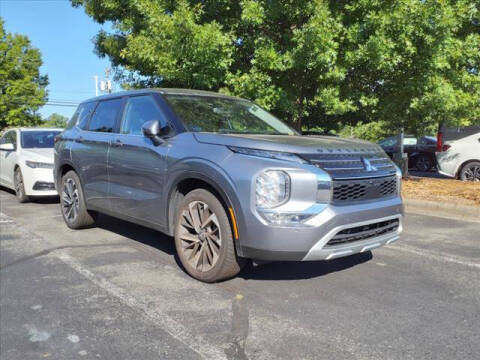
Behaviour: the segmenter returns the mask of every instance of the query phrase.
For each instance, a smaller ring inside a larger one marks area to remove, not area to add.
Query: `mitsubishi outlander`
[[[302,136],[256,104],[243,99],[210,92],[179,89],[147,89],[111,94],[94,98],[80,104],[65,131],[56,137],[54,173],[56,188],[60,196],[62,214],[67,226],[73,229],[91,226],[99,212],[158,230],[174,237],[176,251],[185,270],[197,280],[213,282],[235,276],[247,259],[294,261],[328,260],[368,251],[397,240],[402,229],[401,172],[378,145],[363,141],[324,136]]]

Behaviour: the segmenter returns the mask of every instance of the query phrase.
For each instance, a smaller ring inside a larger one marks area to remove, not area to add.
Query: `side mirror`
[[[160,133],[160,122],[157,120],[152,120],[144,123],[142,127],[142,131],[144,135],[145,136],[149,138],[157,137]]]
[[[5,144],[0,144],[0,151],[14,151],[15,149],[15,145],[12,143],[3,143]]]
[[[144,123],[142,127],[142,133],[147,137],[151,139],[155,146],[157,146],[164,142],[163,137],[168,136],[171,130],[170,126],[167,125],[162,128],[158,120],[152,120]]]

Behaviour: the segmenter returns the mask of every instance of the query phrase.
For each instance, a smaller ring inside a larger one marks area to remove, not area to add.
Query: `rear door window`
[[[92,131],[101,132],[113,132],[115,127],[115,123],[116,119],[121,107],[122,98],[116,99],[101,101],[96,108],[92,116],[88,126],[88,130]]]

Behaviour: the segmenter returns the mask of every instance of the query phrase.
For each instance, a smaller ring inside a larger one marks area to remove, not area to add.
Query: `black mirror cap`
[[[152,120],[144,123],[142,127],[142,131],[145,136],[151,139],[156,147],[165,141],[161,138],[167,138],[171,133],[172,129],[168,124],[162,127],[160,126],[160,122],[157,120]]]

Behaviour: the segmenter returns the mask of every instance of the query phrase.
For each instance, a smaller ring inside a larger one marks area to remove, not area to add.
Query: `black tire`
[[[30,200],[29,196],[26,195],[25,190],[23,179],[23,176],[20,168],[18,166],[15,170],[14,175],[14,186],[16,194],[17,200],[21,203],[25,203],[29,201]]]
[[[244,260],[237,257],[229,218],[224,208],[216,196],[204,189],[196,189],[187,194],[182,200],[177,209],[175,225],[175,244],[178,256],[185,270],[194,278],[204,282],[210,283],[233,277],[238,274],[244,264]]]
[[[69,171],[62,177],[61,186],[59,190],[61,212],[67,226],[72,229],[77,229],[89,227],[95,223],[95,214],[90,212],[87,210],[83,193],[80,180],[77,174],[73,171]]]
[[[472,161],[464,165],[460,171],[459,176],[460,179],[464,181],[480,181],[480,162],[476,161]]]
[[[433,167],[434,164],[432,158],[426,155],[420,155],[416,158],[415,162],[415,166],[417,170],[424,172],[430,171]]]

